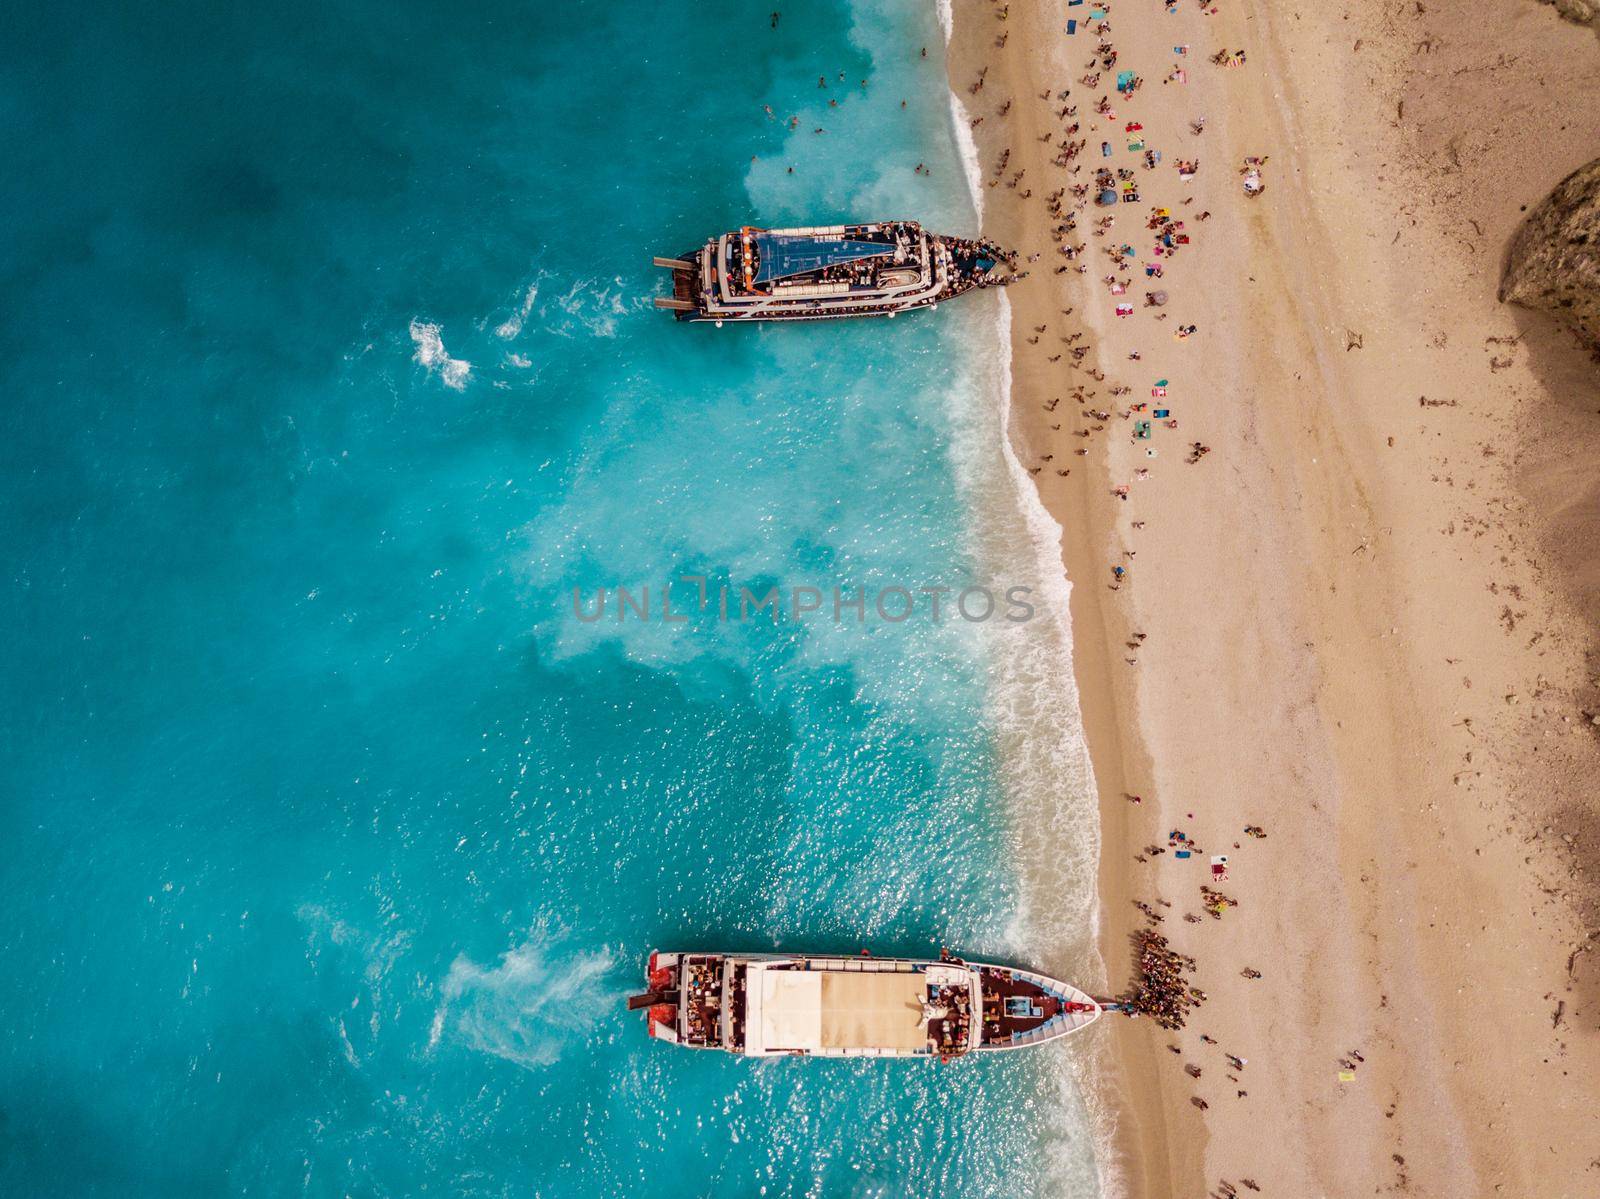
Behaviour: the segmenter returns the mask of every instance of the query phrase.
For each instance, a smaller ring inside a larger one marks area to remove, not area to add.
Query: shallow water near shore
[[[0,706],[9,784],[0,803],[1,940],[11,981],[0,1002],[0,1192],[31,1195],[412,1194],[1090,1195],[1097,1181],[1088,1124],[1057,1049],[935,1067],[837,1062],[752,1062],[655,1046],[621,1005],[652,946],[1069,956],[1089,941],[1093,818],[1032,793],[1085,785],[1070,774],[1075,700],[1062,709],[1064,625],[1047,615],[1014,637],[988,623],[575,620],[571,588],[657,587],[682,574],[753,586],[1044,586],[999,438],[997,296],[902,320],[769,329],[680,327],[648,306],[664,280],[648,263],[734,225],[912,214],[939,230],[975,231],[932,13],[910,2],[856,2],[766,14],[738,4],[479,6],[470,14],[345,4],[260,17],[178,6],[25,15],[1,52],[6,151],[15,168],[4,338],[3,515],[12,564]],[[1042,813],[1065,843],[1047,904],[1028,883]],[[1004,752],[1037,719],[1055,720],[1062,739],[1037,760]]]

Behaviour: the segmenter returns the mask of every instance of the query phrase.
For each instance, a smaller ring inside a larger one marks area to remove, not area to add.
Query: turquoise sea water
[[[949,115],[935,15],[909,0],[785,9],[778,30],[750,4],[115,5],[16,11],[0,47],[0,140],[8,165],[0,266],[5,654],[0,655],[0,955],[0,1195],[965,1196],[1093,1193],[1090,1117],[1062,1052],[952,1067],[744,1061],[652,1045],[621,1005],[651,947],[962,949],[1087,970],[1089,830],[1040,858],[1024,825],[1062,819],[1056,795],[1082,790],[1047,620],[1018,641],[976,624],[576,621],[569,589],[662,584],[679,573],[750,585],[1034,583],[1024,515],[973,515],[972,494],[1006,478],[991,394],[996,296],[910,319],[763,330],[679,326],[647,307],[663,282],[648,262],[732,225],[911,215],[956,233],[976,227]],[[1041,713],[1067,728],[1054,749],[1002,752]]]

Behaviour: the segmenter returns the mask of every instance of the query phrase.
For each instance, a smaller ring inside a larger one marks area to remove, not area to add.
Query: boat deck
[[[698,1045],[719,1045],[721,1040],[720,1030],[722,991],[719,960],[692,961],[684,967],[680,1001],[685,1013],[685,1036],[687,1043]]]
[[[986,966],[981,969],[983,992],[982,1046],[1002,1048],[1034,1043],[1078,1028],[1098,1017],[1099,1006],[1087,997],[1076,992],[1066,993],[1053,989],[1053,980],[1029,972]]]

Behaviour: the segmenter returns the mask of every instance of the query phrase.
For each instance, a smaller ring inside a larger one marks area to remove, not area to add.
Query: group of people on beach
[[[1116,1002],[1116,1008],[1132,1015],[1148,1016],[1163,1028],[1174,1030],[1183,1028],[1191,1011],[1205,1000],[1206,994],[1189,980],[1197,967],[1194,959],[1173,949],[1167,938],[1151,926],[1135,931],[1133,938],[1136,954],[1136,979],[1130,990]]]

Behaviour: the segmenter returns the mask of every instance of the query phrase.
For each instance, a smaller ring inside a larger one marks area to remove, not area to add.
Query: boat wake
[[[548,934],[537,930],[526,942],[504,954],[494,966],[485,967],[462,955],[454,961],[440,988],[441,997],[430,1031],[428,1047],[431,1052],[447,1034],[470,1048],[533,1071],[553,1064],[567,1050],[589,1039],[597,1023],[615,1008],[620,990],[605,983],[616,962],[610,949],[564,951]]]

